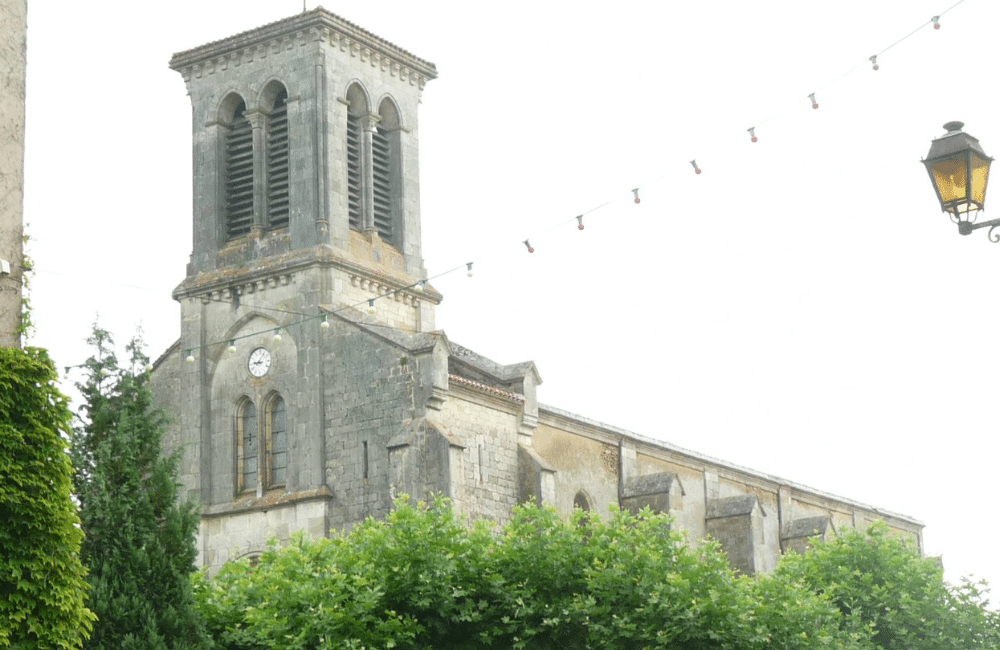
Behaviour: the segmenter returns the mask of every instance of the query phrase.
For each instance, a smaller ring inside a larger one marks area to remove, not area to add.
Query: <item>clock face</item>
[[[248,371],[254,377],[262,377],[268,372],[271,365],[271,354],[266,348],[256,348],[250,354],[248,360]]]

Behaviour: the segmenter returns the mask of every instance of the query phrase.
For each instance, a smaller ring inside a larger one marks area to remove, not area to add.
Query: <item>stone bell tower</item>
[[[169,66],[183,75],[192,102],[194,179],[193,249],[186,279],[174,293],[178,300],[196,297],[232,302],[267,285],[287,283],[290,270],[318,270],[306,285],[311,297],[301,306],[361,304],[392,292],[395,308],[379,309],[393,326],[415,331],[433,330],[433,306],[441,298],[431,290],[416,297],[395,293],[425,278],[421,249],[418,167],[417,111],[423,86],[436,76],[436,67],[319,7],[275,23],[174,55]]]
[[[193,158],[193,247],[185,278],[172,293],[181,305],[181,340],[154,365],[153,382],[158,404],[174,416],[165,438],[166,448],[183,450],[180,479],[202,505],[201,558],[211,565],[232,556],[233,549],[258,548],[272,534],[284,540],[295,529],[321,535],[339,523],[357,520],[390,502],[385,447],[401,416],[375,430],[390,398],[373,394],[364,415],[348,402],[356,385],[371,385],[380,371],[400,382],[399,350],[379,348],[380,335],[419,341],[434,329],[434,309],[442,296],[428,284],[421,254],[418,166],[417,113],[423,86],[437,75],[435,66],[319,7],[277,22],[174,55],[169,66],[183,76],[192,104]],[[376,333],[361,346],[353,342],[359,326]],[[345,487],[344,472],[356,476],[357,489]],[[330,428],[343,422],[343,435]]]

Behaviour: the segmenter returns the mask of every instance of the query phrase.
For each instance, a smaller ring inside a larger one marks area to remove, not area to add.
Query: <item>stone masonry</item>
[[[6,0],[0,4],[0,86],[4,89],[0,99],[0,346],[19,348],[22,304],[22,262],[25,104],[27,0]]]
[[[417,109],[425,84],[436,77],[435,66],[318,7],[278,22],[174,55],[170,65],[182,75],[193,105],[194,239],[187,275],[172,294],[181,304],[180,339],[153,365],[155,400],[174,416],[165,440],[169,449],[182,449],[181,479],[188,493],[201,501],[200,562],[214,569],[233,558],[259,553],[273,537],[284,543],[298,530],[318,537],[388,513],[395,497],[447,495],[462,515],[505,523],[515,505],[529,501],[568,511],[577,506],[603,514],[611,506],[667,512],[692,538],[716,537],[737,569],[748,574],[772,570],[781,552],[801,550],[813,539],[880,520],[920,546],[921,523],[538,403],[539,371],[531,361],[504,366],[459,345],[435,328],[434,309],[443,297],[426,281],[420,242]],[[287,221],[272,210],[287,170]],[[239,190],[253,209],[241,214],[234,208]]]

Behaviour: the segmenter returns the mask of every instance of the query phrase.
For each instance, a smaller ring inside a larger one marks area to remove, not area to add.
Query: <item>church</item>
[[[400,494],[423,500],[442,493],[462,515],[504,523],[515,505],[530,501],[568,511],[576,507],[604,514],[610,505],[669,513],[693,541],[709,535],[720,542],[734,568],[748,575],[772,570],[781,553],[803,549],[809,541],[881,520],[922,549],[921,522],[646,437],[539,403],[540,370],[530,361],[504,366],[458,344],[435,324],[435,308],[444,297],[428,282],[421,251],[418,108],[425,85],[436,78],[436,66],[320,7],[277,22],[173,55],[169,66],[182,76],[192,103],[193,189],[193,246],[185,277],[172,293],[181,306],[180,339],[153,364],[152,377],[156,401],[173,419],[164,439],[168,451],[181,450],[181,482],[201,506],[200,563],[214,570],[231,559],[259,554],[271,538],[283,542],[299,531],[317,537],[387,513]]]

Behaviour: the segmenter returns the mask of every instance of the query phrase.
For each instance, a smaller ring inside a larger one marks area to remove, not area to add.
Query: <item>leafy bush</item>
[[[877,523],[865,531],[846,530],[830,541],[812,546],[804,555],[791,554],[784,557],[777,568],[776,579],[786,584],[797,584],[829,598],[842,613],[841,628],[868,640],[875,647],[890,650],[953,650],[994,649],[1000,647],[1000,616],[989,608],[984,585],[966,582],[955,588],[944,582],[942,568],[935,559],[922,557],[913,545],[894,535],[884,523]]]
[[[56,371],[44,350],[2,347],[0,351],[0,523],[0,648],[63,649],[78,648],[90,630],[94,615],[83,605],[86,592],[85,572],[79,557],[82,533],[74,504],[70,499],[72,470],[63,435],[70,430],[70,414],[66,399],[55,387]]]
[[[677,650],[719,649],[850,650],[860,647],[855,638],[840,629],[840,614],[827,600],[799,586],[735,576],[718,546],[706,542],[694,550],[681,533],[671,529],[669,517],[647,511],[636,515],[614,510],[605,521],[578,510],[568,519],[550,508],[519,507],[501,532],[480,521],[471,525],[454,516],[446,499],[414,505],[403,499],[384,521],[368,520],[349,533],[313,541],[298,535],[288,547],[268,549],[255,566],[246,560],[226,564],[213,579],[203,575],[196,580],[196,597],[218,648],[234,650],[345,648],[538,648],[669,648]]]

